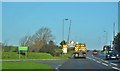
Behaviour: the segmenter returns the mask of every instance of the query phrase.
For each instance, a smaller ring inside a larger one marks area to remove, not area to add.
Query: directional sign
[[[67,53],[67,48],[63,48],[63,53]]]
[[[17,48],[19,49],[17,50],[26,50],[27,52],[28,48],[29,47],[21,46]]]

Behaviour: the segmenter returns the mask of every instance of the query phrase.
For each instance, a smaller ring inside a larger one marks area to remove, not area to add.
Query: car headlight
[[[120,56],[118,54],[115,56]]]
[[[111,55],[106,55],[109,56]]]

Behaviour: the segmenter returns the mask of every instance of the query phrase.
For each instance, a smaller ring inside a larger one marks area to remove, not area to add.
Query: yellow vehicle
[[[76,44],[74,48],[74,58],[78,58],[83,57],[81,58],[86,58],[86,44]]]

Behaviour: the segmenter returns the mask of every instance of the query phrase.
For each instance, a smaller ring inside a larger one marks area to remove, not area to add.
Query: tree
[[[41,40],[42,40],[46,43],[51,40],[53,39],[52,31],[48,28],[44,27],[43,27],[39,29],[34,36],[37,37],[35,39],[36,41]]]
[[[23,37],[20,41],[20,45],[23,46],[30,46],[31,36],[27,36]]]
[[[46,48],[45,44],[46,46],[48,41],[49,43],[49,41],[54,39],[53,38],[52,32],[49,28],[45,27],[43,27],[39,29],[36,33],[31,36],[26,36],[22,38],[20,42],[22,46],[29,46],[29,51],[33,51],[38,52],[42,50],[42,49],[46,49]]]
[[[62,47],[65,43],[66,44],[65,40],[64,40],[63,41],[62,40],[60,44]]]

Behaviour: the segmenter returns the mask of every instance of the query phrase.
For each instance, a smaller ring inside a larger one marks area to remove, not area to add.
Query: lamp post
[[[64,21],[69,19],[63,19],[62,31],[62,38],[64,41]]]
[[[113,23],[113,39],[114,41],[115,33],[115,23]]]
[[[106,33],[105,40],[105,44],[107,45],[108,38],[107,35],[108,35],[107,31],[103,31]]]
[[[67,40],[69,44],[70,33],[71,27],[71,23],[72,23],[70,19],[70,23],[68,33],[68,40]]]

